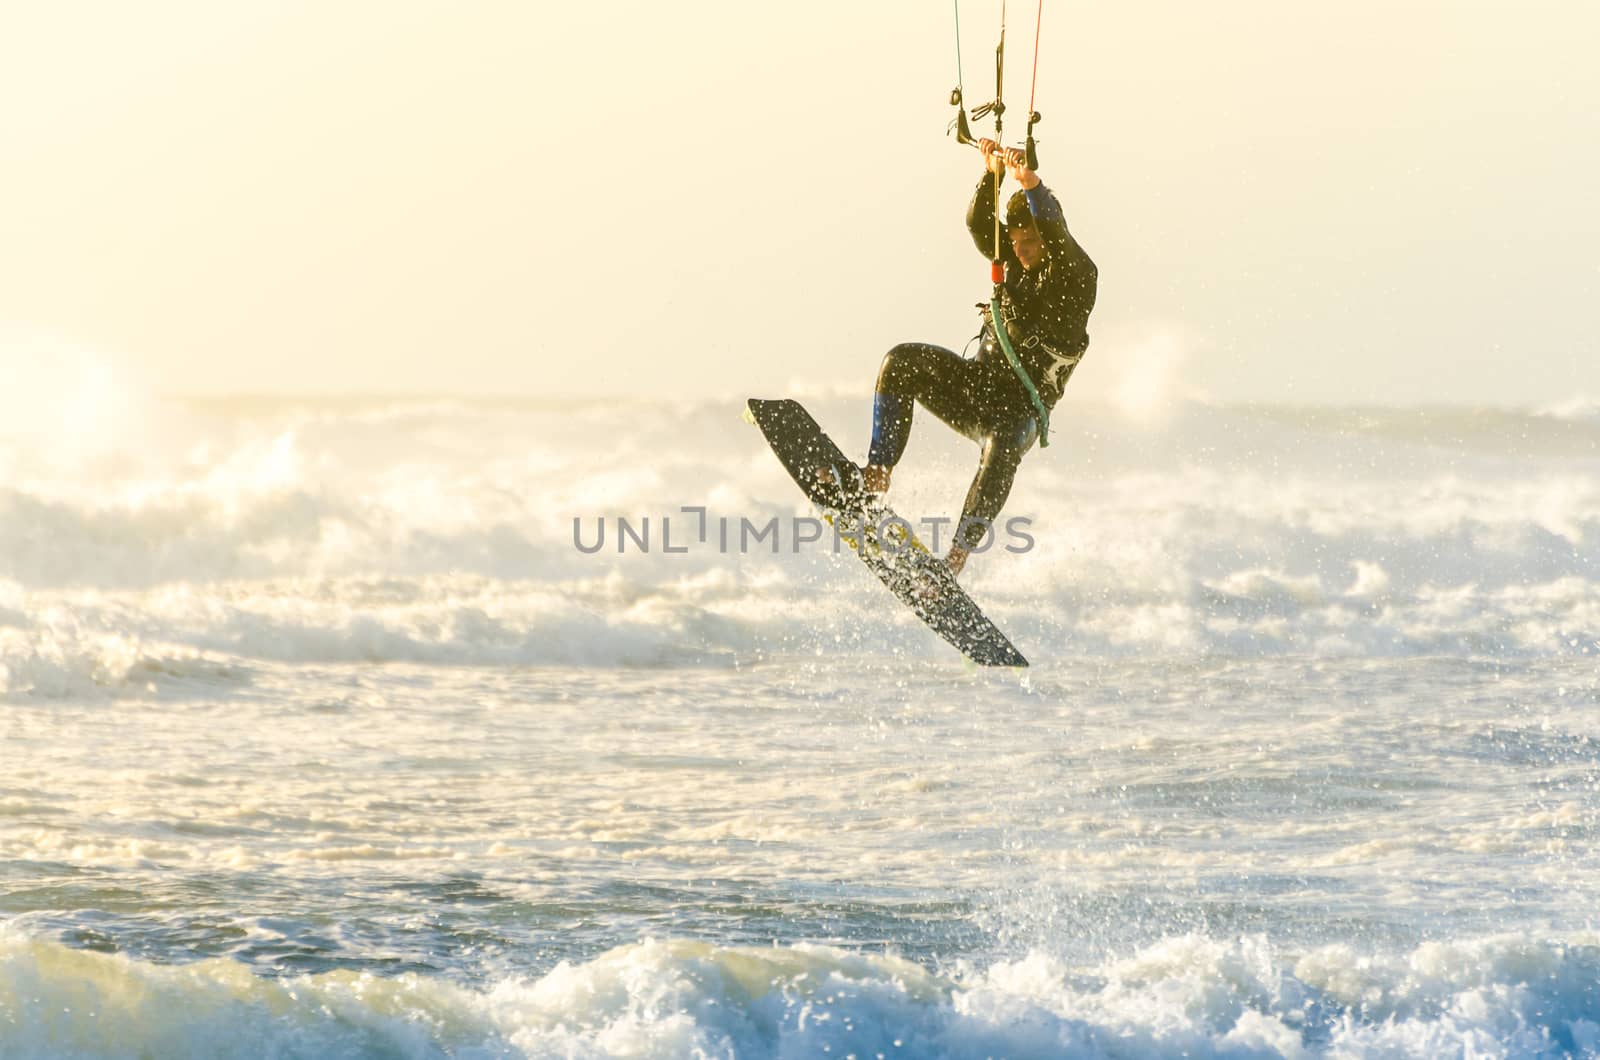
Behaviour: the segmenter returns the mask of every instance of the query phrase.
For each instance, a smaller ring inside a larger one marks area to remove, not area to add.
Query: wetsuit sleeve
[[[995,252],[996,189],[993,177],[987,174],[980,180],[975,190],[967,212],[967,226],[977,248],[986,259],[992,260]],[[1001,260],[1009,265],[1016,260],[1006,228],[1002,223],[999,230],[1000,244],[999,248]]]
[[[1029,208],[1043,240],[1055,255],[1088,262],[1088,257],[1069,231],[1061,205],[1053,193],[1042,182],[1026,192]]]

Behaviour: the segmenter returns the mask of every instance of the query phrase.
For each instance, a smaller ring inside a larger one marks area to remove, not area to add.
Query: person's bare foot
[[[946,562],[950,569],[952,576],[958,576],[963,569],[968,556],[968,551],[957,546],[952,546],[946,558]]]

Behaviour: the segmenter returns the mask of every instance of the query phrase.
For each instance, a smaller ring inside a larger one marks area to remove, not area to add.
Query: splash
[[[1148,424],[1166,417],[1180,398],[1180,376],[1189,351],[1177,332],[1159,329],[1113,351],[1106,359],[1114,362],[1117,375],[1110,391],[1111,403],[1127,417],[1139,423]]]
[[[238,963],[217,959],[172,967],[63,947],[14,934],[0,935],[0,1019],[8,1028],[8,1054],[22,1057],[159,1055],[356,1057],[402,1055],[677,1058],[682,1057],[910,1056],[941,1060],[987,1057],[1260,1057],[1594,1056],[1600,1045],[1600,998],[1593,984],[1600,957],[1592,939],[1549,941],[1514,935],[1424,945],[1411,952],[1363,954],[1333,945],[1295,958],[1258,937],[1226,941],[1180,935],[1094,967],[1077,968],[1041,952],[978,970],[936,974],[891,955],[854,954],[823,946],[727,948],[681,940],[640,942],[532,979],[508,978],[479,991],[414,973],[388,978],[340,971],[279,981],[258,978]]]
[[[153,401],[145,387],[108,356],[59,336],[16,328],[0,329],[0,374],[8,383],[0,393],[0,457],[25,448],[30,463],[61,471],[81,471],[124,452],[150,419]]]

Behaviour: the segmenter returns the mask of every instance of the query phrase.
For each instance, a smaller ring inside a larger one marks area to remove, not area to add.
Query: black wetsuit
[[[870,464],[893,468],[904,452],[915,402],[921,404],[954,429],[981,444],[980,463],[964,503],[959,544],[975,548],[1005,503],[1021,458],[1037,438],[1036,414],[1031,399],[994,339],[991,323],[985,325],[977,358],[969,360],[945,348],[916,342],[897,345],[885,356],[877,379]],[[1027,192],[1028,206],[1045,245],[1045,257],[1034,270],[1025,270],[1014,253],[1005,225],[999,231],[1000,258],[1006,269],[1000,306],[1008,337],[1046,408],[1053,407],[1088,343],[1087,320],[1096,300],[1097,268],[1069,232],[1056,197],[1042,184]],[[967,223],[975,243],[987,259],[995,249],[996,187],[992,177],[984,175],[968,208]]]

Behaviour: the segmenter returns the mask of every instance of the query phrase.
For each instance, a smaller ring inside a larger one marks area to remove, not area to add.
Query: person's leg
[[[987,434],[982,440],[979,466],[967,494],[957,534],[947,559],[953,571],[960,573],[969,552],[981,542],[1002,509],[1011,489],[1020,460],[1037,439],[1036,424],[1030,415]]]
[[[979,430],[982,369],[952,351],[928,344],[907,343],[894,346],[883,359],[875,388],[872,437],[865,474],[866,489],[878,493],[888,488],[889,474],[903,454],[909,436],[914,406],[918,402],[950,426],[970,438]]]

